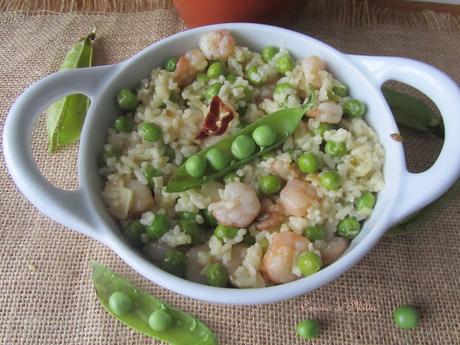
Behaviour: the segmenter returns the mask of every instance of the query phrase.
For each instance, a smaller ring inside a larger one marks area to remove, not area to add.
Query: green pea
[[[265,237],[261,239],[260,238],[259,242],[258,242],[261,248],[263,254],[265,254],[265,253],[268,248],[270,244],[269,240]]]
[[[239,114],[240,118],[240,124],[243,124],[244,123],[241,118],[246,114],[247,108],[246,106],[239,106],[237,109],[237,113]]]
[[[145,122],[139,126],[139,133],[140,135],[145,141],[152,142],[158,141],[162,136],[162,128],[157,125],[153,123]]]
[[[315,172],[319,169],[320,163],[318,156],[312,152],[307,152],[298,157],[297,161],[297,165],[302,172],[305,173],[313,173]]]
[[[214,264],[209,265],[206,270],[206,274],[208,285],[218,287],[224,287],[228,284],[229,278],[228,273],[226,269],[222,264],[218,263],[214,263]]]
[[[170,162],[174,162],[176,157],[176,154],[174,149],[169,145],[164,145],[164,156],[168,157],[168,161]]]
[[[347,86],[341,83],[332,88],[332,90],[337,96],[342,97],[346,97],[348,94],[348,90]]]
[[[170,222],[168,218],[165,214],[157,213],[154,218],[154,219],[151,224],[147,227],[146,231],[148,236],[153,239],[157,239],[161,237],[166,233],[167,233],[170,228]]]
[[[216,219],[211,212],[207,209],[202,209],[201,211],[201,215],[202,215],[204,219],[206,224],[211,227],[215,227],[219,224],[218,223]]]
[[[305,237],[306,237],[311,241],[313,242],[317,240],[324,240],[327,236],[327,231],[323,226],[315,225],[317,226],[312,226],[305,228],[303,233]]]
[[[129,111],[136,109],[138,102],[136,95],[130,90],[126,88],[121,90],[120,90],[117,96],[117,103],[118,105],[122,110]]]
[[[139,220],[135,220],[130,223],[129,224],[124,232],[125,237],[132,245],[136,247],[142,245],[141,236],[145,231],[145,227],[141,224]]]
[[[317,272],[321,269],[322,264],[321,257],[314,253],[309,251],[303,253],[298,257],[297,261],[297,265],[301,272],[301,273],[304,277],[309,276]]]
[[[215,79],[219,77],[220,75],[224,75],[225,71],[225,67],[223,63],[221,62],[215,62],[211,64],[210,64],[207,71],[207,74],[210,79]]]
[[[248,231],[244,236],[242,242],[243,243],[247,245],[252,246],[256,241],[254,236],[252,236]]]
[[[316,135],[320,135],[322,137],[324,134],[324,132],[330,130],[332,128],[330,124],[324,123],[320,123],[319,127],[314,130],[314,132]]]
[[[293,69],[295,65],[295,63],[292,58],[288,53],[277,58],[275,62],[275,66],[278,71],[279,72],[283,74]]]
[[[273,144],[276,140],[276,132],[268,125],[261,125],[254,130],[252,134],[252,137],[258,146],[263,147],[269,146]]]
[[[212,84],[204,91],[204,95],[206,99],[210,101],[213,97],[218,95],[222,86],[222,83],[218,82]]]
[[[119,133],[128,133],[132,131],[133,129],[133,120],[131,117],[125,116],[118,116],[115,120],[114,125],[115,131]]]
[[[202,230],[195,221],[196,220],[179,220],[179,225],[182,231],[191,237],[191,245],[193,245],[197,244],[201,242],[202,232]]]
[[[194,212],[186,211],[181,211],[177,213],[179,219],[182,220],[190,220],[195,221],[198,214]]]
[[[215,228],[214,234],[217,238],[222,240],[224,238],[232,239],[233,238],[236,236],[239,230],[238,228],[234,227],[227,226],[220,224]]]
[[[331,191],[336,190],[340,187],[341,181],[340,182],[340,177],[337,172],[333,171],[326,171],[320,174],[320,184],[326,189]]]
[[[254,65],[247,70],[246,75],[247,79],[254,85],[259,86],[265,83],[265,78],[262,73],[259,67],[260,66]]]
[[[185,168],[188,174],[194,177],[201,177],[204,173],[206,169],[206,160],[196,155],[192,155],[194,156],[189,157],[186,162],[185,164]]]
[[[247,86],[243,88],[244,98],[243,98],[245,102],[250,102],[252,100],[253,96],[253,90]]]
[[[235,74],[233,73],[229,73],[228,75],[227,73],[226,79],[228,82],[232,84],[235,83],[235,82],[237,78]]]
[[[121,155],[120,154],[115,148],[110,148],[112,149],[106,149],[99,155],[98,160],[98,165],[99,167],[103,167],[107,165],[107,160],[114,157],[117,158]]]
[[[277,193],[281,188],[281,180],[278,176],[274,175],[267,175],[265,176],[261,176],[259,179],[258,183],[259,187],[259,191],[264,195],[268,195]]]
[[[185,275],[185,270],[187,261],[186,255],[182,252],[178,250],[174,249],[169,249],[165,254],[164,258],[161,265],[161,268],[166,271],[177,276],[182,277]]]
[[[355,205],[356,210],[371,209],[375,206],[376,199],[373,193],[366,191],[356,200]]]
[[[237,136],[231,145],[231,151],[234,156],[238,159],[241,160],[245,159],[249,157],[254,153],[256,149],[256,145],[254,141],[247,135],[242,134],[242,135]]]
[[[237,173],[233,171],[225,175],[223,179],[225,184],[228,184],[232,182],[234,182],[240,177],[236,174]]]
[[[311,319],[307,319],[302,321],[298,324],[296,329],[297,335],[306,340],[310,339],[315,338],[318,336],[319,332],[319,323],[315,320]]]
[[[327,141],[324,148],[325,152],[326,153],[333,157],[340,157],[346,154],[347,151],[346,146],[343,142]]]
[[[159,170],[155,168],[150,164],[145,166],[144,167],[142,170],[144,176],[147,180],[150,187],[152,188],[154,187],[154,183],[153,178],[162,176],[162,174]]]
[[[176,68],[177,62],[178,59],[175,57],[171,57],[167,59],[166,59],[163,66],[164,69],[170,72],[174,72]]]
[[[272,60],[275,55],[279,52],[279,48],[278,48],[274,46],[266,46],[262,51],[262,57],[263,61],[267,63]]]
[[[347,216],[339,222],[337,228],[337,233],[343,237],[350,239],[353,239],[360,232],[361,226],[357,219],[353,217],[349,216]]]
[[[395,309],[393,313],[393,317],[395,324],[399,327],[403,329],[411,329],[417,327],[420,320],[420,314],[414,306],[408,305],[404,305],[406,306],[401,306]]]
[[[228,166],[229,162],[229,161],[228,157],[224,154],[217,148],[213,148],[206,153],[206,158],[213,169],[218,171],[223,169]]]
[[[289,83],[280,83],[276,85],[274,91],[275,94],[279,94],[291,89],[294,89],[293,85]]]
[[[121,291],[114,291],[110,296],[108,301],[110,309],[115,315],[120,316],[124,315],[129,312],[132,308],[133,307],[133,303],[130,297],[125,293]]]
[[[176,92],[171,92],[170,95],[169,100],[174,103],[179,104],[183,104],[183,99],[181,97],[180,93]],[[167,104],[163,103],[160,108],[163,109],[165,109]]]
[[[196,78],[199,82],[200,81],[204,83],[207,83],[209,80],[210,79],[208,75],[204,73],[199,73]]]
[[[366,105],[362,102],[356,99],[350,99],[345,102],[343,106],[343,110],[345,114],[352,118],[357,118],[361,117],[365,114],[366,110]]]
[[[173,323],[173,319],[172,318],[167,311],[162,309],[159,309],[150,314],[150,315],[148,319],[148,323],[149,325],[153,330],[161,332],[166,330],[171,327]]]

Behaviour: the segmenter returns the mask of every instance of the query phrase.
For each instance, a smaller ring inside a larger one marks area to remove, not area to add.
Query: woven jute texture
[[[306,343],[295,335],[295,324],[303,318],[318,318],[322,324],[321,337],[310,344],[460,344],[460,232],[459,195],[449,202],[414,234],[397,238],[385,238],[358,264],[336,281],[302,297],[275,304],[256,306],[229,306],[210,304],[182,297],[145,280],[121,261],[111,250],[96,242],[55,223],[40,213],[18,192],[7,172],[1,154],[0,179],[2,190],[0,198],[0,344],[81,345],[120,344],[127,345],[154,344],[158,343],[129,329],[109,316],[99,305],[90,282],[90,260],[97,260],[126,276],[140,287],[172,304],[197,316],[213,329],[221,344],[274,344],[281,345]],[[95,25],[99,31],[95,47],[95,65],[119,62],[153,42],[185,28],[170,5],[165,1],[153,2],[148,11],[133,13],[102,13],[95,8],[89,13],[68,13],[6,10],[0,14],[0,123],[2,128],[8,111],[14,101],[28,85],[57,69],[70,45]],[[373,9],[367,3],[350,1],[309,2],[297,19],[282,25],[323,40],[343,51],[352,53],[411,57],[437,66],[460,82],[460,20],[449,15],[427,12],[412,14]],[[39,166],[50,182],[61,188],[73,189],[78,186],[76,175],[77,145],[51,157],[46,152],[46,135],[42,117],[33,131],[33,152]],[[442,144],[434,138],[404,132],[409,165],[412,171],[419,171],[431,166]],[[394,327],[391,311],[399,304],[416,304],[423,316],[420,327],[414,330],[404,331]]]

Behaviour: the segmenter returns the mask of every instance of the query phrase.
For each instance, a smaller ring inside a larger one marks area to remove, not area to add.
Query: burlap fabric
[[[0,200],[0,344],[73,344],[77,345],[116,344],[153,344],[157,342],[128,329],[112,318],[99,306],[90,281],[90,260],[97,260],[132,279],[136,284],[166,301],[199,317],[214,330],[221,344],[304,344],[294,331],[296,323],[304,318],[317,317],[323,325],[322,336],[311,344],[460,344],[460,281],[459,277],[460,221],[458,195],[422,226],[417,234],[398,238],[384,238],[366,258],[336,281],[310,294],[281,303],[257,306],[227,306],[204,303],[179,296],[143,279],[128,267],[109,249],[52,221],[41,214],[20,195],[8,175],[1,155],[0,178],[2,189]],[[153,42],[185,28],[167,2],[152,2],[147,12],[125,14],[33,12],[7,11],[0,14],[0,122],[3,126],[7,112],[15,99],[29,84],[57,69],[70,45],[93,26],[98,28],[98,38],[95,48],[95,65],[119,62]],[[286,26],[321,39],[345,52],[412,57],[436,65],[460,82],[460,20],[445,14],[424,13],[412,14],[374,9],[363,2],[321,2],[308,2],[300,17]],[[69,189],[77,187],[76,170],[77,146],[51,157],[46,152],[46,138],[43,121],[36,125],[33,138],[33,152],[40,167],[51,183]],[[432,138],[404,132],[411,170],[420,170],[429,166],[439,150],[440,142]],[[424,316],[419,329],[408,331],[397,329],[392,322],[391,312],[398,304],[416,304]]]

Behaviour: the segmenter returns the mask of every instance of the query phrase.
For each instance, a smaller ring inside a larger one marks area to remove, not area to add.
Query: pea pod
[[[49,143],[48,144],[48,152],[53,153],[61,146],[73,143],[80,137],[81,131],[89,104],[89,98],[81,94],[72,94],[61,99],[52,104],[47,110],[47,116],[46,123]],[[67,54],[60,70],[64,70],[91,66],[92,62],[93,49],[92,44],[95,38],[95,30],[93,29],[87,36],[80,39],[70,50]]]
[[[438,136],[443,136],[443,128],[442,119],[432,111],[429,107],[419,100],[414,97],[408,95],[394,90],[387,87],[382,87],[382,91],[386,100],[388,103],[398,124],[402,125],[411,129],[426,132],[430,132]]]
[[[318,90],[316,89],[311,85],[308,86],[309,91],[309,95],[307,99],[305,101],[303,105],[303,108],[306,110],[304,111],[308,111],[318,106]]]
[[[182,311],[172,307],[148,294],[134,287],[126,280],[117,275],[99,263],[92,262],[92,280],[99,300],[103,307],[113,316],[126,325],[149,336],[169,343],[175,345],[210,345],[217,344],[215,337],[209,328],[196,318]],[[109,298],[115,292],[121,292],[127,295],[132,302],[132,306],[127,313],[117,316],[111,309],[109,303]],[[159,310],[164,310],[172,319],[172,327],[162,331],[157,331],[151,328],[149,324],[149,317],[153,312]]]
[[[297,127],[305,112],[305,108],[286,108],[278,111],[264,117],[252,123],[237,133],[220,141],[215,144],[208,147],[196,154],[200,158],[205,159],[206,153],[212,149],[217,148],[221,152],[231,157],[231,146],[236,137],[240,135],[246,135],[251,136],[252,132],[258,127],[264,125],[268,125],[275,131],[277,136],[275,143],[258,151],[246,159],[231,161],[230,165],[223,169],[216,171],[209,168],[202,177],[193,177],[188,174],[185,167],[185,163],[179,167],[171,178],[166,187],[166,192],[170,193],[183,191],[200,186],[208,181],[222,177],[231,171],[248,163],[258,157],[279,147],[284,141]]]
[[[437,115],[427,106],[424,103],[413,97],[386,87],[382,87],[382,91],[392,111],[397,123],[411,129],[425,132],[429,132],[441,138],[444,136],[442,119]],[[460,180],[458,180],[444,195],[400,223],[391,228],[386,235],[390,237],[412,233],[417,231],[424,222],[438,210],[441,208],[444,203],[451,199],[456,192],[460,189]]]

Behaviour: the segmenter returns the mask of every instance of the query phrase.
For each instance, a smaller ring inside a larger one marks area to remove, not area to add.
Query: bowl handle
[[[453,185],[460,175],[460,152],[459,148],[460,122],[460,90],[456,82],[439,70],[427,64],[406,58],[390,57],[378,57],[351,55],[349,57],[356,63],[357,67],[363,70],[374,82],[379,89],[386,80],[395,80],[406,83],[418,89],[429,97],[438,107],[443,119],[445,128],[445,137],[443,147],[435,163],[426,171],[419,173],[409,173],[405,167],[405,172],[402,177],[398,198],[398,207],[394,207],[393,222],[400,221],[439,197]]]
[[[5,159],[8,169],[15,183],[28,200],[46,215],[60,223],[99,240],[100,238],[90,213],[86,208],[83,194],[80,190],[72,191],[61,190],[50,184],[41,173],[36,165],[31,153],[31,138],[33,126],[42,111],[53,102],[69,94],[80,93],[84,94],[91,99],[91,105],[88,111],[88,117],[91,113],[91,109],[96,102],[106,81],[111,75],[116,65],[104,66],[63,71],[52,74],[34,83],[16,100],[7,117],[4,128],[3,137],[3,147]]]

